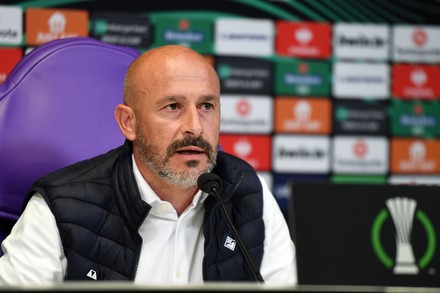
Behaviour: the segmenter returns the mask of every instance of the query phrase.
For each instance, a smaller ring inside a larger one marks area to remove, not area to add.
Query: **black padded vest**
[[[151,207],[141,199],[132,170],[132,145],[127,140],[124,145],[99,156],[76,163],[47,175],[38,180],[29,191],[26,202],[35,192],[39,192],[45,199],[55,217],[68,263],[65,280],[94,280],[87,276],[92,270],[96,273],[97,280],[134,280],[139,259],[142,240],[138,230],[148,213]],[[230,216],[258,269],[260,268],[263,252],[264,234],[262,188],[256,174],[248,164],[240,159],[223,152],[219,152],[216,169],[212,171],[222,178],[222,190],[220,195],[224,202]],[[203,263],[203,277],[205,281],[255,281],[253,273],[244,260],[242,253],[238,247],[233,251],[225,247],[226,236],[234,238],[229,228],[218,203],[214,197],[208,197],[205,203],[204,233],[205,239],[205,253]]]

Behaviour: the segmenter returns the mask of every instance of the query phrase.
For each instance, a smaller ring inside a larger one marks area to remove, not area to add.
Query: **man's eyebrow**
[[[201,97],[208,101],[214,100],[216,97],[217,96],[209,95],[202,95]]]
[[[162,104],[168,102],[174,102],[178,101],[178,100],[183,98],[183,96],[179,96],[173,95],[171,96],[166,96],[157,100],[156,103],[157,104]]]
[[[183,95],[170,95],[172,96],[167,96],[159,99],[159,100],[156,101],[156,104],[161,104],[169,102],[177,102],[188,99]],[[217,96],[209,94],[205,95],[202,95],[198,98],[200,98],[206,101],[211,101],[216,99],[217,98],[218,100]]]

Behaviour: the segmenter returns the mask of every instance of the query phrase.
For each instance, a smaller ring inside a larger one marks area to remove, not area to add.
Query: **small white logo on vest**
[[[87,274],[87,278],[88,277],[92,279],[97,280],[97,274],[95,270],[91,269]]]
[[[228,236],[227,236],[226,240],[224,244],[225,247],[233,251],[235,250],[236,242],[235,240]]]

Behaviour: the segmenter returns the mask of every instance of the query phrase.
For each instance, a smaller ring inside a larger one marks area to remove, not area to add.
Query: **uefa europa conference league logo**
[[[394,274],[418,274],[419,270],[424,268],[429,264],[433,257],[436,247],[436,236],[434,228],[431,222],[425,213],[419,209],[416,209],[417,204],[416,200],[403,197],[390,198],[386,202],[386,207],[379,212],[373,223],[371,233],[373,248],[378,258],[383,265],[388,268],[393,268]],[[382,245],[381,238],[381,233],[384,223],[390,218],[390,214],[395,228],[395,233],[396,255],[394,261],[387,253]],[[414,220],[417,220],[422,226],[426,234],[427,241],[427,245],[421,258],[415,259],[411,238]]]

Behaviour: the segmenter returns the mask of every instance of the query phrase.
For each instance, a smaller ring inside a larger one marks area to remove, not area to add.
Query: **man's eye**
[[[209,103],[204,103],[204,105],[203,106],[205,110],[211,110],[213,107],[213,105]]]
[[[179,106],[175,103],[171,104],[166,107],[169,108],[171,110],[176,110],[178,107]]]

